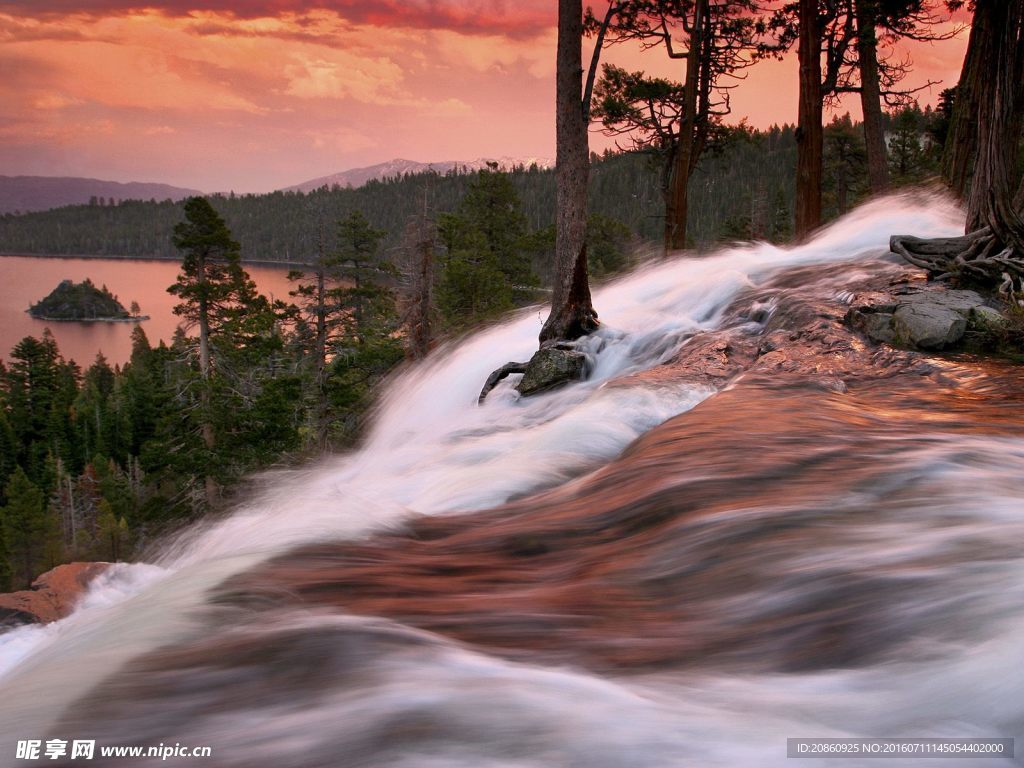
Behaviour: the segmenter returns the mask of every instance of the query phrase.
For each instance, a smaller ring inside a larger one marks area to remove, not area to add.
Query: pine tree
[[[521,210],[520,200],[506,173],[492,167],[477,174],[455,212],[441,215],[438,222],[439,237],[446,251],[438,294],[438,302],[448,324],[456,328],[466,327],[494,317],[533,296],[532,287],[539,283],[531,263],[526,219]]]
[[[128,541],[128,524],[124,517],[118,518],[109,502],[105,498],[99,501],[97,519],[97,542],[100,557],[111,562],[119,562],[126,558]]]
[[[4,408],[0,406],[0,507],[4,504],[6,500],[3,489],[6,485],[9,478],[17,466],[16,458],[19,452],[17,438],[11,426]]]
[[[176,225],[174,231],[174,245],[183,255],[182,268],[175,283],[167,290],[182,300],[173,310],[198,329],[200,388],[199,428],[206,451],[213,452],[215,445],[214,415],[211,411],[212,376],[214,367],[213,341],[217,336],[245,321],[245,313],[255,298],[254,285],[240,265],[240,245],[234,240],[226,223],[206,198],[194,197],[185,202],[185,221]],[[217,482],[212,472],[205,472],[207,504],[213,504],[219,494]]]
[[[54,446],[50,440],[60,441],[61,436],[55,433],[54,424],[51,418],[54,413],[60,414],[67,405],[63,402],[67,393],[67,385],[62,380],[62,360],[52,335],[47,329],[41,339],[26,336],[10,352],[10,364],[5,377],[6,398],[9,410],[8,417],[20,448],[17,455],[20,463],[37,480],[42,471],[46,456]]]
[[[9,592],[12,588],[12,579],[13,571],[11,563],[9,549],[6,542],[6,533],[3,525],[0,525],[0,592]]]
[[[824,188],[834,206],[836,215],[844,215],[866,188],[864,172],[866,168],[867,156],[863,133],[855,127],[849,113],[841,117],[837,115],[824,131]]]
[[[335,258],[342,267],[344,276],[351,281],[351,287],[340,290],[340,303],[347,316],[347,341],[361,342],[364,336],[375,334],[394,312],[393,298],[389,290],[384,287],[384,278],[394,274],[394,267],[381,256],[381,241],[386,233],[371,226],[363,213],[357,209],[338,222],[338,244]]]
[[[437,227],[427,216],[425,195],[423,212],[408,221],[398,257],[399,287],[399,301],[401,308],[401,322],[407,341],[406,348],[408,357],[413,360],[425,358],[432,347],[438,315],[436,298],[437,288],[437,253],[439,242]]]
[[[616,219],[599,213],[590,213],[587,222],[587,241],[588,260],[591,274],[595,277],[600,278],[620,272],[628,266],[628,246],[631,236],[628,227]]]
[[[31,583],[42,555],[48,530],[44,494],[29,478],[19,465],[11,476],[5,488],[6,504],[0,511],[0,517],[11,559],[16,565],[20,581],[25,585]]]
[[[890,170],[895,183],[902,185],[919,182],[929,174],[929,159],[926,147],[925,119],[923,113],[916,105],[899,110],[892,119],[892,134],[889,141],[890,159]]]

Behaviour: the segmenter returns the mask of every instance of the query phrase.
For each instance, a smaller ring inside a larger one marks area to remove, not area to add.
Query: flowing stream
[[[733,381],[655,375],[701,338],[761,339],[788,300],[843,307],[851,280],[900,272],[886,256],[889,235],[949,236],[962,229],[962,214],[944,199],[892,197],[860,208],[800,247],[738,246],[709,255],[649,264],[594,292],[603,328],[581,345],[591,368],[586,382],[522,401],[507,380],[478,408],[475,399],[488,372],[509,360],[526,360],[534,349],[543,313],[535,307],[439,352],[392,380],[363,447],[303,469],[255,477],[249,500],[227,516],[182,534],[153,564],[118,565],[99,578],[71,617],[47,627],[23,627],[0,635],[0,765],[13,765],[17,739],[88,738],[102,744],[210,746],[208,759],[96,759],[98,765],[521,767],[530,766],[785,766],[787,737],[1024,737],[1024,439],[1013,372],[955,360],[873,361],[872,375],[803,389],[795,378],[742,376]],[[916,761],[845,759],[820,765],[918,765]],[[976,761],[989,766],[1022,764],[1010,758]]]

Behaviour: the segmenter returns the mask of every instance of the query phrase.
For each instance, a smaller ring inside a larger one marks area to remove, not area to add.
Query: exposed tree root
[[[940,280],[953,280],[1000,289],[1006,293],[1019,291],[1024,280],[1024,252],[1011,245],[1007,246],[1002,239],[996,236],[988,226],[960,237],[925,239],[909,236],[892,236],[889,247],[911,264],[927,270],[930,278]]]
[[[497,384],[511,374],[525,373],[528,363],[526,362],[509,362],[492,372],[488,377],[482,389],[477,402],[482,404],[486,397]]]

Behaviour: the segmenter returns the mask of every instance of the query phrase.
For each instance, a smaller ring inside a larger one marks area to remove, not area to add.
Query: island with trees
[[[98,287],[88,278],[77,284],[69,279],[65,279],[48,295],[27,310],[33,318],[52,321],[92,322],[96,321],[115,322],[137,322],[149,318],[142,315],[137,304],[133,301],[130,309],[126,309],[117,298],[105,285]]]

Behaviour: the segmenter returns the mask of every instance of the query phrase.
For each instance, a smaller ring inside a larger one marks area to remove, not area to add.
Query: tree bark
[[[795,233],[798,240],[804,240],[821,222],[821,193],[823,150],[821,55],[822,38],[817,0],[799,0],[799,41],[798,50],[799,72],[799,98],[797,138],[797,175],[796,182]]]
[[[589,170],[589,148],[582,96],[582,51],[583,13],[581,0],[559,0],[556,87],[556,235],[555,274],[551,311],[540,333],[541,346],[561,340],[571,340],[592,332],[598,325],[589,290],[586,245],[587,186]]]
[[[988,226],[1004,244],[1024,247],[1024,226],[1013,206],[1017,153],[1021,130],[1021,81],[1024,58],[1022,34],[1022,3],[1017,0],[977,0],[975,22],[988,31],[978,42],[980,58],[990,64],[981,68],[979,80],[971,84],[971,89],[987,95],[979,101],[976,118],[978,151],[967,200],[967,232]]]
[[[703,67],[705,21],[709,12],[707,0],[696,0],[695,4],[688,49],[686,57],[685,104],[678,145],[670,177],[671,183],[666,211],[665,251],[685,249],[688,223],[688,186],[695,159],[697,137],[698,99],[701,88],[701,74]]]
[[[889,177],[887,161],[887,150],[883,126],[877,48],[877,0],[858,0],[856,7],[858,34],[858,59],[861,83],[860,90],[870,189],[873,194],[883,193],[889,189]]]
[[[978,138],[976,121],[980,96],[984,93],[986,75],[982,41],[990,36],[990,9],[979,7],[974,16],[960,79],[956,91],[951,122],[947,135],[942,161],[942,174],[950,188],[958,197],[963,198],[967,195],[973,162],[977,149]]]
[[[959,124],[971,125],[976,150],[967,198],[966,236],[929,240],[903,236],[892,237],[891,248],[914,264],[926,268],[932,276],[1000,286],[1007,293],[1019,293],[1024,287],[1024,227],[1019,208],[1024,200],[1015,178],[1018,146],[1024,121],[1024,8],[1019,0],[977,0],[968,52],[959,84],[968,96],[962,103],[958,94],[955,110]],[[974,113],[967,113],[967,104],[975,104]]]
[[[207,450],[212,451],[215,445],[215,437],[211,414],[210,380],[211,370],[209,303],[203,290],[198,301],[198,315],[200,366],[202,385],[200,396],[201,420],[200,430],[203,443]],[[204,478],[205,495],[208,506],[213,506],[219,496],[219,487],[215,479],[208,474]],[[197,282],[203,288],[207,281],[205,255],[199,254],[197,262]]]

